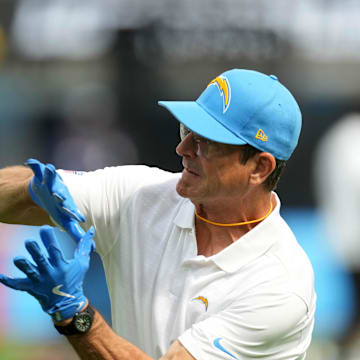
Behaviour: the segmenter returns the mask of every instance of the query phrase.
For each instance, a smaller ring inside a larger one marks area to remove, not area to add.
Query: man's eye
[[[190,132],[190,130],[182,124],[180,124],[180,137],[182,141]]]
[[[211,142],[212,141],[198,135],[193,134],[193,138],[195,142],[199,143],[203,143],[210,144]]]

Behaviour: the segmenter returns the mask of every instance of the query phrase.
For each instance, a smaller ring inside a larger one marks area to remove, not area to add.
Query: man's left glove
[[[71,318],[85,306],[87,300],[83,293],[83,279],[89,267],[90,257],[94,233],[93,227],[91,227],[78,243],[74,254],[74,258],[70,260],[65,260],[56,238],[52,227],[48,226],[43,226],[40,230],[40,236],[49,256],[43,253],[36,241],[32,240],[26,240],[25,245],[36,265],[24,257],[18,257],[14,258],[14,264],[28,277],[24,278],[11,278],[4,275],[0,274],[0,282],[7,286],[17,290],[25,291],[32,295],[40,302],[42,309],[50,315],[55,321],[59,322]]]

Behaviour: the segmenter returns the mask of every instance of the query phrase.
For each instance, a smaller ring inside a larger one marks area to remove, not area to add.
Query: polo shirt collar
[[[187,198],[183,198],[181,202],[180,201],[179,209],[173,221],[176,225],[182,228],[184,228],[193,229],[195,224],[195,216],[194,218],[195,207],[193,203],[188,199]]]
[[[246,264],[259,257],[268,251],[276,241],[280,238],[282,227],[279,223],[283,223],[280,214],[280,201],[277,195],[274,192],[276,200],[276,205],[273,211],[267,218],[243,236],[217,254],[213,255],[211,259],[218,267],[227,272],[231,273],[236,271]]]
[[[280,237],[279,231],[281,232],[282,226],[278,223],[283,221],[280,215],[280,209],[281,205],[280,200],[274,191],[276,201],[276,205],[272,212],[267,218],[239,239],[218,253],[206,259],[211,261],[224,271],[231,273],[236,271],[251,261],[264,254]],[[195,207],[189,199],[184,198],[174,219],[174,223],[181,228],[193,229],[195,220],[194,211]]]

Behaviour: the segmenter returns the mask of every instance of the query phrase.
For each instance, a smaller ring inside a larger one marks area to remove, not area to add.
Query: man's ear
[[[251,185],[258,185],[264,183],[268,176],[272,173],[276,166],[276,161],[275,157],[271,154],[267,152],[261,152],[257,154],[256,154],[253,159],[255,161],[255,165],[253,170],[250,175],[249,181]]]

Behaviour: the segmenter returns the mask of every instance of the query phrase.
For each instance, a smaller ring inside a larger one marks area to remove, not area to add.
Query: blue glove
[[[34,159],[29,159],[24,163],[31,168],[34,174],[34,176],[29,185],[29,193],[34,202],[47,211],[53,222],[58,226],[68,232],[69,235],[77,242],[84,236],[85,232],[78,223],[86,221],[85,219],[78,209],[73,199],[61,177],[56,171],[55,167],[51,164],[45,165]],[[95,243],[93,243],[93,249],[95,249]]]
[[[72,260],[65,260],[56,238],[52,227],[48,226],[43,226],[40,230],[40,237],[48,253],[49,257],[43,253],[36,241],[32,240],[25,240],[25,246],[36,265],[24,257],[14,257],[14,264],[28,277],[24,278],[11,278],[4,275],[0,274],[0,282],[7,286],[16,290],[26,291],[33,296],[40,302],[42,309],[50,315],[55,321],[59,322],[71,318],[85,306],[87,300],[83,293],[83,279],[89,267],[92,239],[94,235],[94,230],[92,226],[80,241],[79,241]]]

